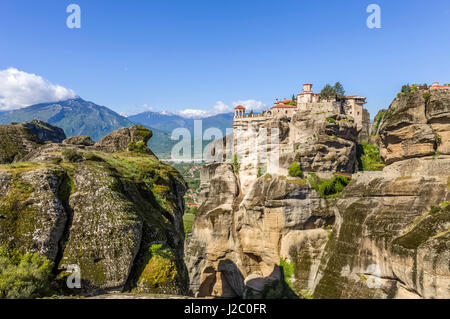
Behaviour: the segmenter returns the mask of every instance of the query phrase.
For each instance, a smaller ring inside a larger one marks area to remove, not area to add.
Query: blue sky
[[[285,98],[301,91],[301,83],[312,82],[317,92],[327,83],[342,82],[347,93],[368,96],[367,107],[373,117],[378,109],[388,107],[403,83],[450,82],[449,42],[450,20],[450,1],[383,0],[309,1],[216,0],[168,1],[44,0],[40,1],[18,0],[1,0],[0,5],[0,71],[12,67],[24,72],[36,74],[51,82],[73,90],[83,98],[109,107],[118,112],[135,113],[145,111],[148,105],[154,110],[179,111],[185,109],[210,110],[220,101],[225,105],[232,106],[235,101],[254,100],[270,106],[276,97]],[[71,3],[77,3],[82,8],[82,29],[68,29],[66,7]],[[368,29],[366,7],[374,2],[381,7],[382,29]]]

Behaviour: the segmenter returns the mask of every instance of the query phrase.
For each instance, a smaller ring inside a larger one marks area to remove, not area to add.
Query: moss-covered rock
[[[49,258],[62,273],[58,278],[64,278],[64,271],[71,265],[78,265],[81,272],[82,288],[69,293],[94,294],[103,291],[122,291],[142,287],[175,293],[186,293],[187,275],[183,260],[184,242],[184,230],[183,223],[185,182],[179,173],[172,167],[159,161],[154,155],[132,152],[108,153],[91,146],[53,143],[41,145],[25,155],[26,162],[0,166],[0,243],[11,249],[19,249],[25,252],[37,252]],[[148,141],[152,132],[136,126],[131,132],[136,139]],[[156,243],[163,245],[165,249],[149,257],[148,249]],[[170,258],[164,258],[166,250],[171,252]]]
[[[42,141],[27,128],[19,125],[0,125],[0,164],[12,163],[21,159],[32,150],[37,148],[42,145]]]
[[[63,178],[64,171],[57,167],[46,167],[39,164],[0,166],[1,195],[0,200],[0,215],[4,217],[0,219],[0,242],[12,249],[18,249],[28,252],[38,252],[55,262],[59,248],[59,240],[61,239],[68,216],[58,196],[59,188]]]
[[[123,128],[113,132],[109,134],[96,143],[95,146],[98,150],[111,153],[123,151],[127,151],[130,144],[131,143],[135,145],[139,142],[143,142],[146,146],[153,134],[151,130],[145,128],[141,125],[137,125],[130,128]],[[153,154],[148,148],[147,153]]]
[[[169,249],[164,249],[161,244],[154,244],[149,247],[149,249],[141,260],[142,264],[142,271],[137,284],[137,290],[143,292],[167,294],[175,294],[179,293],[179,286],[177,281],[178,273],[174,253]]]

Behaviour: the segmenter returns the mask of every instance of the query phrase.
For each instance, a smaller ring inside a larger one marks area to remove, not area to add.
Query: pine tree
[[[336,94],[336,98],[339,99],[341,99],[345,97],[345,91],[341,83],[340,82],[336,82],[334,86],[334,90]]]

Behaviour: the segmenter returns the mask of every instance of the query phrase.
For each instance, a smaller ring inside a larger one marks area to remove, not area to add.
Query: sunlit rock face
[[[450,155],[450,91],[446,90],[440,90],[438,91],[419,91],[401,95],[393,101],[380,126],[379,133],[381,141],[380,146],[380,154],[388,164],[409,158],[419,157],[432,155],[436,153]]]
[[[273,283],[283,279],[289,283],[289,289],[298,296],[320,298],[450,298],[450,157],[448,153],[448,92],[433,92],[430,97],[423,96],[423,92],[417,92],[395,100],[379,127],[381,154],[389,165],[380,172],[361,172],[354,174],[352,180],[339,197],[331,199],[320,198],[307,181],[286,176],[289,165],[294,161],[300,163],[303,171],[314,172],[324,176],[333,172],[353,172],[357,137],[357,130],[351,120],[338,114],[307,110],[290,118],[279,118],[273,121],[259,121],[258,128],[277,127],[280,132],[278,149],[280,153],[278,169],[258,177],[258,161],[254,162],[251,143],[242,146],[238,165],[214,163],[203,167],[201,188],[203,201],[196,218],[192,236],[187,242],[185,258],[190,278],[190,291],[198,296],[251,297],[264,295]],[[235,140],[252,140],[248,129],[257,122],[246,122],[244,117],[236,126],[243,130],[234,136]]]

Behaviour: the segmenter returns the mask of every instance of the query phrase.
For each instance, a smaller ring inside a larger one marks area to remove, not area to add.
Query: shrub
[[[262,176],[266,173],[267,169],[266,167],[258,167],[257,178],[258,178]]]
[[[295,162],[294,162],[290,165],[289,170],[289,176],[294,177],[301,177],[302,175],[302,173],[301,168],[299,163]]]
[[[272,177],[272,175],[268,173],[264,175],[264,178],[265,180],[273,178]]]
[[[427,92],[425,92],[423,93],[423,97],[425,101],[425,102],[429,102],[429,101],[431,97],[431,93]]]
[[[327,116],[326,121],[330,123],[336,124],[336,120],[334,118],[328,117]]]
[[[438,206],[432,206],[429,213],[431,214],[429,215],[432,215],[437,213],[441,211],[441,208]]]
[[[439,134],[435,133],[435,137],[436,145],[438,145],[438,146],[442,144],[442,138]]]
[[[359,170],[364,171],[379,171],[383,169],[384,163],[379,154],[379,148],[375,145],[370,144],[366,142],[362,142],[362,143],[357,145],[357,161]]]
[[[316,176],[310,177],[309,181],[312,188],[314,188],[321,197],[326,198],[330,198],[338,196],[345,188],[350,182],[350,179],[345,177],[334,175],[331,180],[325,179],[320,179]]]
[[[387,110],[380,110],[376,116],[375,119],[374,130],[377,131],[382,120],[387,112]]]
[[[139,142],[130,142],[128,145],[128,151],[133,152],[142,153],[147,154],[149,151],[149,149],[147,145],[142,141],[137,141]]]
[[[35,253],[22,254],[15,252],[14,253],[8,252],[6,248],[0,246],[0,299],[26,299],[43,297],[51,295],[51,281],[53,278],[52,273],[53,263],[46,259],[46,258]]]
[[[409,93],[411,92],[411,86],[410,88],[409,84],[405,84],[407,85],[403,85],[401,89],[401,93],[406,93],[404,94]]]
[[[82,157],[79,153],[72,149],[67,149],[63,150],[61,154],[62,154],[63,158],[70,162],[78,162],[82,161],[83,158]]]

